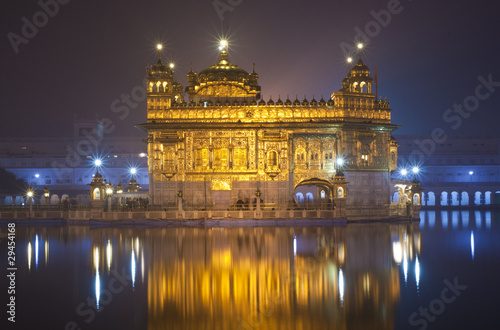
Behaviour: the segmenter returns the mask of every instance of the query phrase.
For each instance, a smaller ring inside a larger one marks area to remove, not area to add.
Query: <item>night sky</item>
[[[348,67],[340,44],[351,45],[357,41],[355,27],[369,38],[362,57],[373,73],[377,65],[380,95],[391,103],[393,123],[404,126],[396,132],[403,134],[428,134],[435,128],[443,128],[447,134],[497,134],[500,116],[500,86],[479,89],[483,99],[474,104],[476,88],[480,85],[478,76],[500,82],[499,21],[500,5],[498,1],[484,0],[474,1],[448,0],[356,1],[339,0],[317,1],[218,0],[219,12],[215,9],[213,0],[143,1],[119,0],[60,0],[59,11],[46,21],[39,3],[34,0],[4,0],[0,22],[2,41],[1,110],[0,137],[46,137],[71,136],[74,117],[84,119],[109,118],[117,126],[114,135],[144,136],[134,125],[146,121],[146,101],[138,102],[146,64],[156,62],[155,43],[162,42],[165,47],[163,58],[176,64],[176,79],[186,86],[186,75],[192,62],[194,71],[200,71],[219,60],[216,42],[222,34],[227,35],[230,44],[229,60],[250,72],[255,62],[264,99],[294,98],[328,98],[332,92],[339,89]],[[449,112],[449,122],[444,121],[443,114],[455,104],[462,104],[466,98],[473,112],[463,111],[468,117],[459,122],[456,114]],[[40,26],[37,32],[24,28],[23,16],[31,23],[35,16]],[[134,92],[128,105],[120,101],[122,94],[129,95]],[[391,12],[390,19],[381,14],[377,24],[373,14]]]

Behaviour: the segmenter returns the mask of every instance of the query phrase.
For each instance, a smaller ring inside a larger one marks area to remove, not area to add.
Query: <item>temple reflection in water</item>
[[[131,272],[131,278],[146,276],[148,315],[148,329],[210,329],[214,328],[235,329],[269,329],[353,328],[392,329],[394,320],[394,309],[399,300],[399,265],[405,260],[414,260],[420,252],[420,233],[418,224],[350,225],[346,227],[294,228],[285,227],[269,228],[198,228],[144,229],[139,236],[129,237],[126,232],[116,229],[103,229],[92,231],[92,256],[96,279],[96,288],[104,286],[98,270],[109,273],[114,261],[111,251],[119,249],[119,255],[129,256],[130,262],[126,266]],[[145,270],[139,266],[144,264],[144,258],[148,259]],[[114,242],[106,237],[115,237]]]
[[[400,290],[399,269],[403,267],[406,282],[408,262],[415,263],[420,253],[421,235],[418,223],[383,223],[327,227],[219,228],[111,228],[65,227],[58,235],[58,240],[71,240],[85,235],[91,240],[81,246],[89,250],[89,263],[92,269],[92,285],[95,289],[96,310],[102,310],[106,305],[106,295],[102,293],[108,288],[114,270],[129,274],[130,287],[140,298],[142,307],[147,298],[147,326],[150,330],[170,328],[175,329],[311,329],[319,328],[394,329],[395,308],[399,301]],[[38,268],[36,260],[43,258],[45,268],[49,259],[49,234],[30,229],[28,248],[28,269]],[[41,249],[47,252],[43,257],[36,254]]]
[[[252,228],[156,227],[48,226],[16,227],[19,253],[16,257],[21,287],[18,295],[24,300],[19,312],[33,311],[33,316],[20,327],[33,328],[46,313],[51,313],[51,328],[62,328],[71,321],[82,329],[130,328],[139,329],[338,329],[390,329],[403,328],[408,325],[408,317],[425,302],[432,301],[442,289],[444,276],[437,278],[433,274],[437,271],[447,272],[446,279],[458,275],[460,283],[471,284],[470,269],[490,269],[497,242],[493,239],[500,212],[468,211],[422,211],[420,222],[370,223],[323,227],[272,227]],[[484,280],[484,292],[490,292],[490,282]],[[470,304],[465,300],[454,305],[469,308]],[[472,273],[489,276],[487,270]],[[453,311],[448,321],[453,322]]]

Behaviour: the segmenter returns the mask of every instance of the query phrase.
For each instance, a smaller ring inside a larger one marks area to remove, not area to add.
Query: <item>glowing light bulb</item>
[[[347,60],[348,63],[351,63],[352,62],[352,58],[350,57],[348,57]]]
[[[223,40],[220,41],[220,46],[223,47],[227,47],[228,45],[228,41],[223,39]]]
[[[102,161],[99,159],[95,159],[94,162],[95,166],[99,167],[100,166],[102,165]]]
[[[419,168],[417,167],[413,167],[412,171],[415,175],[416,174],[419,172]]]
[[[162,50],[163,46],[162,44],[157,44],[157,50]]]
[[[361,50],[362,48],[363,50],[364,45],[362,43],[358,43],[357,46],[357,48]]]
[[[137,169],[135,168],[131,168],[130,171],[131,174],[136,174],[137,173]]]
[[[403,169],[402,168],[401,173],[403,176],[407,175],[407,173],[408,173],[406,169]]]
[[[169,66],[171,69],[174,69],[175,65],[174,63],[170,63]]]

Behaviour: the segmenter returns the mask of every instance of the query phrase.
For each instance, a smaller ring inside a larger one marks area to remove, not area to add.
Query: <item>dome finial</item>
[[[361,54],[364,47],[364,44],[360,42],[358,43],[357,44],[358,53],[359,57],[359,60],[361,60]]]
[[[222,60],[226,60],[227,59],[228,51],[228,42],[226,39],[222,39],[221,41],[220,39],[219,47],[220,53]]]
[[[161,54],[163,47],[163,45],[159,43],[158,43],[156,47],[157,48],[158,58],[158,62],[161,62]]]

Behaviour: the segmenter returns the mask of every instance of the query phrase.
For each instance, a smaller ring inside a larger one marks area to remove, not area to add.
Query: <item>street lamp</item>
[[[105,190],[107,197],[108,195],[108,211],[111,211],[111,200],[113,193],[113,186],[110,182],[106,187],[106,192]]]
[[[32,186],[30,185],[27,191],[27,196],[29,200],[29,217],[33,216],[32,215],[32,200],[34,195],[34,191]]]
[[[34,196],[33,188],[31,186],[28,188],[27,195],[30,199],[31,198]]]
[[[45,201],[46,203],[44,204],[48,205],[48,201],[50,194],[49,189],[46,187],[44,187],[44,193]]]

